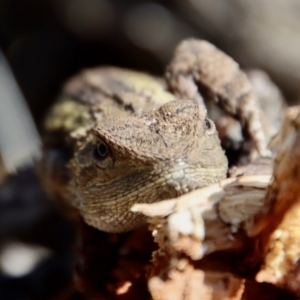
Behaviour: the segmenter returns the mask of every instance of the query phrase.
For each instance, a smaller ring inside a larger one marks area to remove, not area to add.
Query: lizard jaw
[[[172,193],[171,192],[170,197],[164,199],[174,198],[191,191],[217,182],[227,177],[226,176],[227,168],[207,168],[199,166],[191,168],[188,164],[182,161],[178,161],[180,162],[175,163],[172,167],[168,168],[166,173],[157,180],[161,183],[165,183],[168,188],[168,190],[172,191],[172,188],[176,191]]]
[[[111,232],[122,232],[132,230],[146,224],[146,218],[140,214],[131,211],[132,205],[136,203],[151,203],[163,200],[174,198],[191,191],[217,182],[226,177],[226,168],[213,168],[209,167],[205,168],[199,164],[192,166],[181,160],[155,165],[153,169],[130,173],[120,179],[119,181],[109,182],[105,184],[98,182],[88,182],[88,186],[83,185],[79,195],[80,211],[86,222],[90,225],[104,231]]]

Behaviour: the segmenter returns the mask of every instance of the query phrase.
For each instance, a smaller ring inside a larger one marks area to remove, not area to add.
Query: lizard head
[[[118,232],[130,230],[146,222],[141,215],[131,212],[130,207],[135,203],[149,203],[176,197],[195,189],[217,182],[226,177],[227,167],[227,159],[221,147],[216,128],[212,121],[207,118],[206,111],[200,109],[195,101],[177,100],[168,103],[155,110],[137,116],[133,115],[119,118],[110,118],[97,123],[89,132],[84,141],[80,143],[71,162],[74,176],[71,189],[75,190],[76,204],[87,223],[101,230],[113,232]]]

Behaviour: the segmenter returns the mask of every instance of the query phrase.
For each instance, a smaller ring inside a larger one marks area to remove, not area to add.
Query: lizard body
[[[44,155],[39,168],[44,185],[51,196],[76,207],[87,223],[101,230],[111,232],[119,232],[131,230],[145,223],[145,219],[139,214],[131,212],[130,207],[136,203],[148,203],[173,198],[224,179],[227,172],[227,159],[222,149],[214,123],[207,118],[202,96],[196,86],[204,86],[223,109],[238,118],[261,154],[266,152],[265,139],[256,108],[255,96],[245,75],[234,61],[206,41],[186,40],[179,46],[167,70],[165,80],[139,72],[110,67],[96,68],[84,71],[67,82],[62,91],[60,98],[52,108],[46,118],[44,136]]]
[[[226,176],[227,161],[220,144],[214,124],[206,116],[206,111],[200,108],[194,100],[178,100],[169,92],[161,80],[145,74],[116,68],[99,68],[85,71],[69,81],[65,86],[61,98],[48,114],[45,123],[45,145],[43,171],[47,188],[50,193],[59,195],[77,207],[87,223],[101,230],[115,232],[130,230],[146,222],[140,215],[130,212],[130,207],[136,202],[153,202],[175,197],[192,190],[218,181]],[[54,159],[56,166],[51,163],[50,157],[56,150],[59,157],[59,149],[68,149],[70,156],[58,164],[58,159]]]

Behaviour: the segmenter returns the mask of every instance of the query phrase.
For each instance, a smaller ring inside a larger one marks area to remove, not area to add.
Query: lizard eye
[[[205,121],[205,126],[208,134],[213,134],[215,131],[215,126],[214,124],[210,119],[206,118]]]
[[[95,147],[93,155],[96,160],[101,161],[105,159],[108,153],[108,148],[105,144],[101,142],[102,143],[97,144],[97,146]]]
[[[211,128],[211,124],[208,119],[205,119],[205,123],[206,129],[210,129]]]

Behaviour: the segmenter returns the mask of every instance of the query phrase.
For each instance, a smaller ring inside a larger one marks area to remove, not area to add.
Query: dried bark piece
[[[229,177],[247,176],[254,175],[269,175],[273,173],[273,159],[269,158],[266,158],[260,157],[247,165],[235,166],[229,169],[228,174],[229,172]]]
[[[236,300],[241,299],[244,289],[244,279],[238,276],[231,270],[222,270],[222,263],[213,262],[213,268],[204,268],[197,262],[203,262],[208,254],[220,250],[228,250],[241,251],[246,244],[247,237],[245,234],[249,219],[261,209],[260,204],[271,176],[246,176],[225,180],[218,184],[201,189],[172,200],[164,201],[154,204],[137,204],[133,207],[133,211],[138,211],[150,216],[151,228],[156,241],[159,245],[159,250],[155,251],[153,257],[153,265],[148,284],[152,296],[154,300],[175,299],[181,300],[190,299],[229,299]],[[225,266],[228,260],[224,259]],[[251,190],[251,198],[248,197]],[[238,233],[238,228],[242,228]]]
[[[165,274],[153,274],[149,280],[149,289],[154,300],[180,300],[185,299],[190,300],[199,299],[208,300],[212,299],[217,300],[240,300],[244,289],[244,280],[240,278],[235,277],[230,273],[214,271],[204,271],[196,267],[192,261],[186,258],[182,257],[177,260],[176,264]]]
[[[257,102],[256,96],[249,81],[244,72],[240,70],[239,65],[231,58],[208,42],[202,40],[188,39],[179,44],[175,51],[173,58],[167,69],[166,76],[167,81],[177,97],[185,99],[194,99],[204,108],[203,97],[199,97],[198,86],[208,92],[215,101],[221,107],[228,113],[238,119],[249,135],[260,155],[265,156],[269,156],[270,154],[267,148],[266,136],[263,131],[261,119],[261,111]]]
[[[224,206],[224,210],[231,209],[230,204],[231,200],[229,196],[239,188],[247,190],[249,186],[257,184],[259,189],[263,185],[265,189],[270,177],[264,178],[265,184],[260,184],[262,180],[255,176],[230,179],[206,188],[198,190],[177,199],[156,203],[155,205],[137,204],[133,207],[133,211],[138,211],[152,217],[151,225],[155,239],[160,249],[154,252],[152,271],[149,278],[148,287],[154,300],[175,299],[220,299],[236,300],[241,299],[244,288],[244,279],[240,278],[229,270],[222,270],[222,264],[213,263],[213,269],[204,269],[196,261],[208,254],[217,250],[232,249],[239,250],[244,244],[245,236],[232,231],[232,227],[219,218],[217,203],[223,199],[229,201]]]
[[[255,278],[261,282],[263,281],[272,283],[278,286],[290,289],[300,297],[299,261],[300,257],[300,188],[299,184],[300,176],[300,107],[292,107],[287,110],[284,122],[281,130],[277,139],[279,145],[274,164],[274,179],[269,187],[264,202],[264,209],[255,218],[253,230],[249,233],[256,236],[255,242],[257,247],[254,253],[249,254],[248,260],[255,264],[255,260],[263,259],[264,263]]]
[[[262,119],[262,125],[268,141],[276,134],[279,132],[287,106],[286,101],[283,96],[279,88],[271,79],[267,73],[258,69],[246,70],[246,75],[250,82],[258,100],[258,104],[263,112]]]
[[[169,295],[176,283],[180,281],[177,292],[181,292],[179,299],[187,299],[188,291],[194,292],[190,286],[194,272],[202,291],[208,291],[212,285],[207,283],[202,286],[201,274],[205,277],[210,273],[196,264],[206,259],[210,253],[225,250],[241,254],[235,263],[243,263],[244,274],[249,274],[263,262],[255,278],[257,282],[267,282],[290,291],[300,297],[299,263],[300,259],[300,188],[299,184],[300,176],[300,107],[294,107],[287,110],[286,116],[281,130],[277,138],[278,148],[275,160],[273,177],[266,175],[243,176],[224,180],[217,184],[193,192],[172,200],[153,204],[140,204],[133,207],[134,211],[142,212],[149,217],[154,236],[159,245],[159,250],[154,253],[152,277],[149,282],[151,294],[160,291],[165,295]],[[242,299],[252,299],[247,288]],[[227,273],[221,270],[217,282],[222,282],[221,276]],[[208,299],[218,299],[217,296],[207,294]],[[235,278],[235,273],[230,272],[229,279]],[[182,265],[188,268],[184,274]],[[256,284],[258,290],[263,287]],[[156,299],[169,299],[165,297],[160,297]],[[244,254],[247,259],[241,259]],[[291,299],[295,296],[289,295]],[[229,286],[226,291],[229,293]]]
[[[252,222],[252,218],[262,209],[264,196],[271,177],[270,175],[255,175],[228,179],[224,180],[217,184],[191,192],[176,199],[164,201],[153,204],[135,204],[131,210],[143,213],[150,218],[151,227],[154,233],[156,240],[161,248],[165,248],[167,243],[174,251],[184,252],[193,259],[200,259],[204,256],[215,251],[226,250],[235,250],[244,248],[244,240],[247,236],[246,233],[251,230]],[[246,231],[242,235],[240,231]]]

